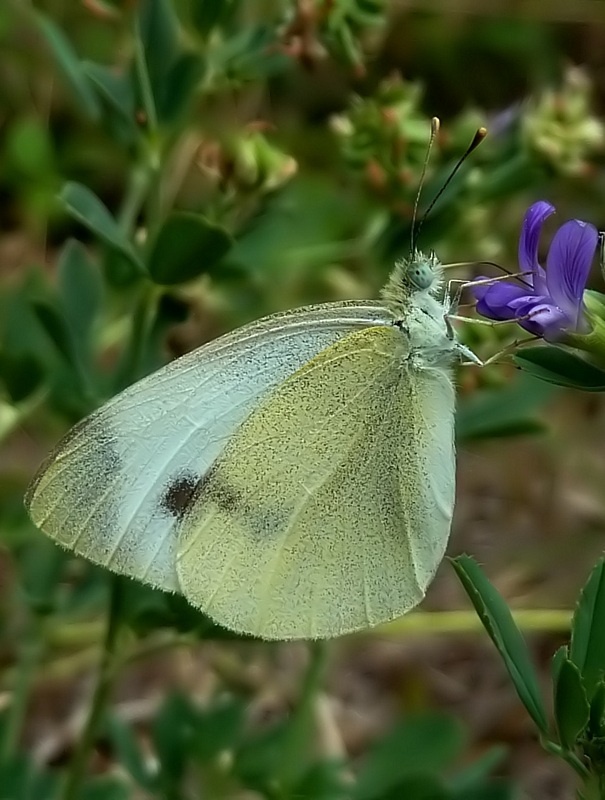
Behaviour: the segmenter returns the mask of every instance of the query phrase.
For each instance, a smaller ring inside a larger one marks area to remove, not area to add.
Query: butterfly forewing
[[[454,399],[448,370],[418,370],[413,366],[406,335],[395,326],[379,326],[352,333],[327,348],[270,393],[238,429],[195,492],[179,526],[178,576],[182,591],[191,602],[229,628],[267,638],[285,639],[330,637],[389,620],[418,604],[442,557],[448,537],[453,505],[454,475],[453,428]]]
[[[197,486],[205,481],[205,476],[237,428],[262,398],[310,359],[348,333],[388,319],[390,315],[379,302],[352,302],[309,307],[268,317],[220,338],[176,361],[123,392],[72,430],[44,463],[28,491],[25,501],[33,521],[56,541],[95,562],[164,589],[177,590],[175,528]]]

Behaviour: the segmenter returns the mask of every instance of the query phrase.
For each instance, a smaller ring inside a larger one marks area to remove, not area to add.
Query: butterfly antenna
[[[419,202],[422,190],[430,156],[433,144],[440,127],[440,121],[438,117],[431,118],[431,129],[430,136],[423,165],[416,196],[413,209],[411,231],[411,242],[410,257],[413,257],[416,249],[417,236],[420,224],[416,230],[417,213]]]
[[[470,144],[456,164],[448,177],[431,202],[418,223],[413,239],[416,242],[421,229],[424,222],[439,200],[448,186],[470,154],[480,145],[487,135],[487,129],[481,126],[476,132]]]

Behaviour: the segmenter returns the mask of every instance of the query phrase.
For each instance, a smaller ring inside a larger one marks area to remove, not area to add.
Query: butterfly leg
[[[513,354],[515,350],[519,349],[535,341],[540,337],[535,336],[531,336],[524,339],[518,339],[501,349],[484,361],[480,360],[473,352],[471,359],[461,362],[461,366],[474,366],[478,365],[482,367],[486,367],[498,362],[503,357]],[[463,351],[464,346],[461,346],[460,351],[463,356],[468,354],[464,351],[468,349],[466,347]]]

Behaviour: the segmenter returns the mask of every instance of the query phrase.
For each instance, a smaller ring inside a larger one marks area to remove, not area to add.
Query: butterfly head
[[[412,305],[423,305],[424,300],[434,297],[439,291],[441,287],[442,264],[433,252],[426,254],[416,250],[410,257],[398,260],[382,293],[383,300],[396,316],[405,315],[407,309]]]
[[[415,251],[408,260],[403,261],[401,279],[407,285],[408,291],[424,291],[428,290],[432,293],[439,288],[441,271],[441,264],[433,251],[426,255],[419,251]]]

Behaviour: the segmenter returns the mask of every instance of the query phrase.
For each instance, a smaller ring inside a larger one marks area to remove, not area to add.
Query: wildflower
[[[519,244],[519,265],[523,275],[520,283],[498,281],[488,284],[474,286],[472,290],[477,300],[477,311],[484,316],[496,320],[516,320],[523,328],[547,340],[558,340],[566,333],[586,333],[588,328],[583,301],[583,295],[598,241],[598,233],[594,225],[578,220],[569,220],[560,227],[554,236],[547,255],[546,270],[538,263],[538,248],[540,232],[545,219],[555,211],[554,207],[545,201],[539,201],[530,207],[525,214]]]

